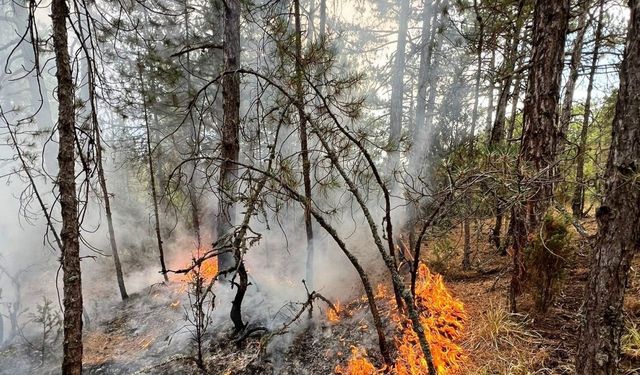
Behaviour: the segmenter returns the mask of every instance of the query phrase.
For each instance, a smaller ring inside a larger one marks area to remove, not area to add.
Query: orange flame
[[[329,308],[327,310],[327,318],[330,322],[335,323],[339,321],[340,320],[340,316],[339,316],[342,310],[342,306],[338,300],[334,305],[335,309]]]
[[[352,353],[350,358],[347,363],[347,366],[343,368],[339,364],[335,370],[336,374],[347,375],[370,375],[375,374],[381,372],[367,360],[366,355],[367,355],[365,350],[354,346],[350,348]]]
[[[180,284],[178,291],[180,293],[184,293],[187,291],[189,283],[193,282],[199,271],[200,276],[205,284],[210,282],[218,275],[218,267],[217,258],[213,257],[205,260],[197,268],[197,266],[187,273],[178,275],[177,280]],[[194,266],[193,259],[188,260],[184,260],[179,263],[183,265],[179,268],[185,269]],[[171,308],[179,305],[179,301],[171,304]],[[198,255],[202,252],[198,251]]]
[[[182,275],[179,279],[179,281],[186,283],[193,281],[193,280],[199,270],[200,276],[205,282],[209,282],[217,276],[218,271],[218,267],[217,258],[213,257],[205,260],[198,267],[194,267],[191,271],[186,274]],[[190,260],[189,263],[184,265],[183,268],[187,268],[193,266],[193,260]]]
[[[416,282],[415,299],[416,306],[420,314],[420,321],[431,349],[434,365],[440,375],[452,374],[460,371],[465,355],[462,348],[456,343],[462,336],[466,316],[463,304],[449,293],[445,286],[441,276],[432,274],[424,263],[419,268]],[[424,357],[417,337],[408,318],[394,308],[391,312],[391,319],[396,323],[398,334],[396,339],[397,355],[395,363],[391,369],[391,373],[399,375],[428,374],[427,362]],[[351,358],[347,363],[346,367],[336,366],[336,373],[346,375],[372,374],[371,367],[375,368],[366,358],[362,351],[354,350]],[[389,296],[384,289],[379,287],[377,296],[387,300],[393,305],[393,296]],[[362,372],[364,368],[368,368],[367,372]]]

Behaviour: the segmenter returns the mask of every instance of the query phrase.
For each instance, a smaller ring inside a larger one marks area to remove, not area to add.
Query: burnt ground
[[[184,291],[175,285],[169,287],[155,285],[133,296],[126,302],[113,305],[98,315],[109,318],[92,321],[85,333],[84,373],[89,374],[195,374],[199,373],[232,375],[269,374],[297,375],[334,373],[336,366],[349,360],[352,345],[365,348],[374,364],[381,365],[365,300],[357,300],[347,303],[338,322],[327,322],[324,303],[316,304],[314,319],[309,321],[306,313],[281,335],[250,335],[239,340],[228,323],[215,323],[206,338],[205,371],[195,365],[191,341],[184,324]],[[510,276],[510,260],[508,256],[500,256],[486,241],[486,231],[491,223],[479,223],[473,229],[474,268],[468,272],[461,269],[461,228],[456,228],[446,236],[430,243],[423,250],[426,262],[445,277],[446,284],[453,294],[463,302],[468,316],[462,345],[467,353],[461,374],[573,374],[572,362],[578,332],[583,290],[588,274],[588,240],[574,233],[576,245],[572,251],[571,268],[567,269],[554,302],[546,314],[536,313],[531,297],[526,294],[519,299],[519,314],[510,314],[506,309],[507,293]],[[38,349],[20,345],[14,345],[0,350],[0,374],[57,374],[59,358],[52,349],[43,363]],[[630,324],[640,325],[640,261],[635,261],[625,305],[625,314]],[[620,374],[640,374],[640,335],[637,342],[625,346]],[[592,234],[596,225],[591,218],[582,223]],[[282,322],[271,326],[271,332],[279,330]],[[252,322],[254,327],[268,322]],[[295,314],[295,304],[291,309],[290,317]],[[388,327],[390,338],[393,329]]]

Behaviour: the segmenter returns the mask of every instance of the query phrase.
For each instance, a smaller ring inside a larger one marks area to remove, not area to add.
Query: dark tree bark
[[[218,238],[227,238],[221,242],[223,246],[231,245],[235,223],[236,209],[235,201],[239,154],[239,136],[240,118],[239,114],[240,98],[240,75],[236,73],[225,74],[222,82],[223,90],[223,118],[221,158],[219,189],[219,208],[217,226],[217,232]],[[239,0],[229,0],[224,2],[224,59],[226,72],[234,72],[240,68],[240,20],[241,4]],[[237,332],[245,328],[241,312],[242,302],[248,286],[248,279],[241,248],[232,246],[234,253],[224,253],[218,256],[218,266],[220,270],[235,267],[240,281],[236,285],[236,295],[232,303],[230,317]]]
[[[518,159],[518,169],[520,174],[529,174],[534,173],[536,177],[530,180],[528,188],[533,192],[522,205],[517,203],[512,210],[510,228],[513,244],[514,269],[510,289],[511,310],[516,311],[515,298],[520,292],[525,273],[522,257],[522,253],[527,243],[529,234],[537,235],[540,223],[552,199],[553,189],[552,171],[555,160],[558,115],[557,110],[559,98],[561,75],[563,68],[564,47],[569,19],[569,0],[538,0],[535,5],[532,41],[533,47],[527,97],[525,103],[522,145]]]
[[[584,307],[585,315],[579,337],[576,360],[577,375],[610,375],[617,374],[620,346],[620,339],[624,324],[622,313],[625,288],[631,261],[640,248],[640,187],[638,183],[638,175],[640,168],[640,128],[637,123],[640,118],[640,0],[629,0],[631,11],[626,48],[620,74],[620,85],[613,124],[612,139],[605,176],[606,186],[605,198],[597,211],[598,228],[591,260],[591,267],[586,290]]]
[[[138,68],[143,108],[143,112],[146,134],[147,162],[149,169],[151,193],[154,212],[155,230],[160,262],[161,270],[165,282],[169,281],[166,267],[159,215],[158,194],[157,196],[156,180],[151,143],[151,134],[148,116],[147,103],[147,95],[144,83],[143,74],[143,65],[139,60],[138,64]]]
[[[66,21],[69,16],[69,9],[65,0],[53,0],[51,4],[51,13],[56,69],[58,101],[58,129],[59,139],[58,162],[59,170],[57,180],[59,190],[62,222],[61,238],[63,246],[61,256],[63,275],[63,284],[64,330],[62,370],[63,375],[78,375],[82,373],[82,357],[83,353],[82,330],[83,324],[82,317],[83,305],[81,281],[78,211],[78,202],[76,194],[75,171],[75,124],[74,89],[68,44],[67,26]]]
[[[591,111],[592,93],[599,55],[599,51],[602,37],[603,20],[604,10],[604,2],[601,0],[595,35],[594,46],[588,81],[587,94],[584,107],[584,113],[579,143],[576,160],[576,178],[575,187],[572,199],[572,212],[574,216],[579,217],[583,216],[584,206],[584,193],[585,189],[584,170],[586,151],[588,131],[590,123]]]
[[[240,74],[225,74],[222,81],[223,99],[223,115],[221,155],[223,161],[220,167],[219,190],[219,204],[217,220],[217,238],[228,237],[228,241],[223,241],[223,245],[229,245],[231,231],[233,230],[236,212],[235,198],[236,192],[235,184],[237,177],[238,168],[236,163],[239,158],[239,135],[240,117],[239,113],[240,101]],[[230,72],[240,68],[240,1],[235,0],[224,1],[224,55],[225,71]],[[218,265],[221,270],[234,266],[234,255],[230,253],[225,253],[218,256]]]
[[[301,146],[301,152],[304,192],[306,200],[304,207],[304,220],[307,244],[306,280],[311,290],[313,287],[313,280],[314,276],[313,272],[314,262],[313,232],[311,211],[312,196],[310,162],[307,141],[308,136],[307,127],[307,120],[304,111],[304,75],[302,63],[302,33],[300,15],[300,7],[299,0],[294,0],[295,36],[295,61],[296,83],[296,93],[298,116],[300,123],[299,133]]]

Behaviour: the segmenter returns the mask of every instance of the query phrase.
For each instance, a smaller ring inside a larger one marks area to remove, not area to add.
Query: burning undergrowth
[[[418,273],[415,291],[416,305],[420,313],[420,321],[430,344],[434,364],[439,374],[452,374],[459,371],[465,359],[465,355],[459,343],[464,331],[464,324],[466,317],[463,304],[449,293],[444,284],[442,277],[430,272],[426,265],[421,264]],[[362,375],[390,371],[395,374],[428,374],[427,364],[420,347],[417,336],[412,327],[411,323],[404,313],[400,312],[394,302],[393,295],[384,286],[379,286],[376,299],[385,305],[386,314],[393,323],[394,329],[393,335],[397,351],[394,364],[390,369],[383,366],[374,366],[363,347],[353,346],[351,357],[346,364],[336,366],[336,372],[345,375]],[[337,316],[332,312],[326,317],[331,321],[335,321]],[[349,314],[347,310],[341,314]]]
[[[198,373],[198,369],[189,318],[193,306],[192,287],[199,277],[204,287],[211,286],[214,297],[211,308],[208,312],[209,328],[203,336],[203,367],[211,374],[370,374],[386,370],[398,374],[426,374],[426,364],[416,336],[403,312],[398,311],[392,292],[382,284],[377,286],[375,298],[386,324],[387,337],[394,337],[394,364],[392,368],[385,367],[378,353],[375,330],[366,297],[351,299],[345,296],[341,301],[324,299],[321,295],[305,289],[305,284],[294,282],[295,277],[281,274],[279,278],[261,277],[262,272],[253,272],[244,317],[248,325],[244,333],[236,333],[228,319],[229,305],[235,292],[228,282],[216,279],[218,272],[217,258],[208,258],[188,272],[171,273],[167,284],[155,284],[131,295],[125,302],[103,304],[99,310],[87,309],[93,320],[85,326],[84,372],[90,374],[153,374]],[[440,276],[431,273],[425,265],[420,266],[416,286],[416,303],[440,374],[455,374],[466,357],[457,343],[462,334],[465,317],[463,306],[447,291]],[[174,269],[190,269],[198,258],[187,254],[170,262]],[[55,373],[57,361],[51,359],[42,365],[36,363],[28,366],[40,373]],[[255,270],[261,259],[248,266]]]

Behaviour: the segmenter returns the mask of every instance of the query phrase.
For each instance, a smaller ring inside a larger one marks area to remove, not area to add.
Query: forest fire
[[[195,277],[199,274],[204,283],[209,283],[215,278],[218,272],[218,267],[217,258],[213,257],[205,260],[198,266],[195,267],[188,272],[179,274],[178,275],[175,280],[179,283],[179,292],[186,292],[190,283],[194,281]],[[193,256],[191,260],[183,260],[179,262],[179,268],[184,270],[188,269],[194,265],[194,259]],[[176,301],[171,304],[171,307],[177,307],[181,302]]]
[[[180,276],[179,279],[180,282],[187,283],[193,281],[194,277],[199,273],[201,278],[206,282],[210,281],[218,274],[218,269],[217,258],[214,257],[204,260],[200,265],[195,267],[187,273]],[[188,262],[184,262],[183,269],[187,269],[193,265],[193,260]]]
[[[440,275],[432,274],[425,264],[421,264],[418,273],[415,292],[416,304],[421,315],[420,319],[431,348],[434,364],[439,374],[452,374],[459,371],[465,358],[465,354],[457,342],[462,336],[466,317],[463,304],[448,292]],[[394,306],[389,311],[391,320],[396,324],[396,341],[397,353],[391,373],[400,375],[411,374],[427,374],[427,363],[423,356],[417,337],[411,326],[411,322],[404,314],[399,312],[393,301],[393,295],[387,292],[384,287],[379,286],[378,293],[376,297],[387,301],[389,306]],[[354,347],[350,358],[345,366],[337,366],[335,370],[337,374],[348,375],[364,375],[386,370],[384,368],[378,369],[367,359],[365,349]],[[328,315],[328,319],[331,320],[332,315]]]

